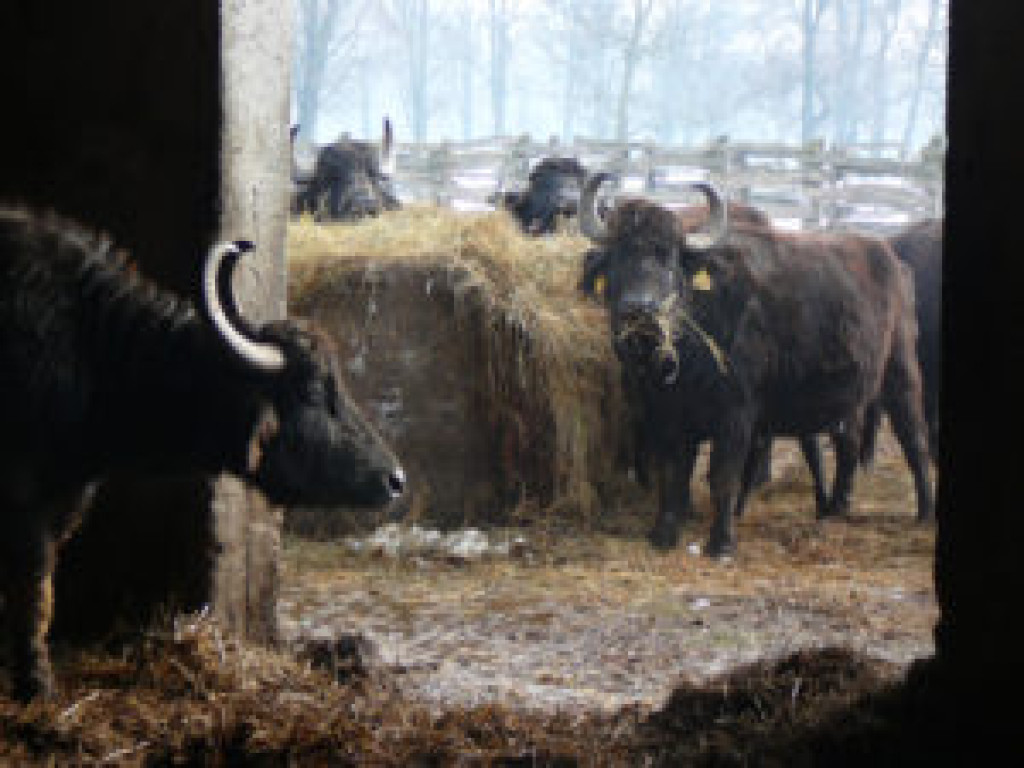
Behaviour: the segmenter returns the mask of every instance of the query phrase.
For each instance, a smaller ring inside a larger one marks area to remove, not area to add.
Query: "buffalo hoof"
[[[823,508],[819,506],[817,517],[818,521],[829,521],[844,520],[848,519],[850,510],[848,505],[827,504]]]
[[[50,670],[41,670],[31,674],[27,677],[14,680],[12,695],[15,700],[24,703],[38,699],[51,699],[55,698],[57,691],[55,680]]]
[[[714,539],[710,540],[705,552],[709,557],[720,560],[730,558],[736,553],[736,544],[734,540],[728,539],[723,539],[719,540]]]
[[[677,527],[663,526],[656,526],[648,535],[648,540],[652,547],[659,550],[665,551],[673,549],[679,544],[679,533]]]

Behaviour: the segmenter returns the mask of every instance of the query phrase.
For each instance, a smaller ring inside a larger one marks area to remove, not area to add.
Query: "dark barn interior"
[[[201,259],[218,223],[220,105],[218,4],[195,1],[148,6],[122,0],[96,4],[36,3],[7,4],[0,14],[0,47],[4,56],[5,138],[0,149],[0,201],[53,210],[110,233],[152,278],[182,293],[194,293]],[[156,603],[169,599],[187,607],[209,600],[213,541],[208,515],[211,491],[207,481],[185,478],[172,483],[116,482],[107,484],[89,523],[64,551],[58,576],[56,634],[95,634],[110,626],[116,612],[139,616]]]
[[[1015,609],[1021,581],[1021,524],[1010,479],[1022,460],[1019,435],[1024,415],[1014,360],[1024,355],[1024,304],[1016,294],[1021,244],[1010,181],[1024,176],[1024,119],[1012,105],[1024,64],[1024,10],[1019,2],[951,1],[944,296],[944,365],[936,579],[941,609],[935,658],[919,664],[907,679],[901,733],[910,755],[938,763],[985,764],[979,755],[1021,754],[1014,702],[1022,679]],[[0,12],[0,54],[4,75],[4,141],[0,143],[0,201],[51,208],[108,231],[137,255],[141,269],[163,284],[188,294],[196,288],[196,266],[218,223],[221,119],[219,6],[211,2],[141,3],[117,0],[85,4],[39,2],[5,4]],[[58,631],[66,635],[107,629],[117,614],[137,617],[167,600],[191,609],[214,597],[211,579],[215,554],[210,518],[210,485],[205,480],[185,479],[166,488],[140,481],[111,483],[63,558],[58,583]],[[998,424],[1009,439],[992,441]],[[871,755],[873,744],[860,744],[858,750]]]

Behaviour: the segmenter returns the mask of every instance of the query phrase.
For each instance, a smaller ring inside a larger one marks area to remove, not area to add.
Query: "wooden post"
[[[290,159],[288,134],[293,10],[290,0],[223,0],[221,5],[223,105],[220,238],[253,240],[256,246],[251,270],[239,270],[235,287],[244,314],[258,322],[282,318],[286,313],[286,269],[284,249],[287,219]],[[222,548],[213,576],[213,602],[217,612],[229,627],[252,640],[273,642],[277,639],[276,607],[282,511],[269,506],[259,493],[246,489],[236,478],[224,477],[215,483],[212,507],[215,538]]]

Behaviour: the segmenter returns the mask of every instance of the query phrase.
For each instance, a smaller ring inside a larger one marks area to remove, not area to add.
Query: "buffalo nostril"
[[[662,380],[665,385],[672,385],[676,380],[679,373],[679,363],[674,357],[664,357],[660,363],[660,372]]]
[[[403,468],[398,468],[387,477],[387,486],[392,498],[396,498],[403,493],[406,482],[406,476]]]

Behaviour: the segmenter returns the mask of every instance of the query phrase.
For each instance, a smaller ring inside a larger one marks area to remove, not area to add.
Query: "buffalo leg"
[[[59,495],[48,503],[29,502],[26,498],[16,502],[0,503],[7,516],[0,526],[0,576],[5,593],[7,627],[11,656],[13,692],[16,699],[27,701],[38,696],[51,697],[56,690],[47,641],[53,614],[53,582],[59,548],[78,527],[97,490],[97,484],[91,483],[68,494]]]
[[[632,429],[632,462],[637,482],[644,488],[650,488],[650,466],[651,462],[649,440],[645,420],[638,415],[634,415]]]
[[[869,467],[873,464],[875,455],[878,434],[881,427],[881,421],[883,413],[883,407],[881,402],[875,401],[866,408],[864,426],[862,430],[862,441],[860,453],[860,462],[862,466]]]
[[[752,451],[751,458],[753,462],[750,468],[749,490],[757,489],[771,481],[772,466],[771,457],[771,448],[772,442],[770,438],[764,438],[763,440],[754,442],[763,444],[758,444],[756,451]]]
[[[751,446],[744,468],[741,486],[735,506],[735,515],[738,520],[745,510],[747,500],[751,491],[759,487],[770,479],[771,455],[772,441],[770,437],[762,436],[756,436],[751,441]],[[765,467],[767,467],[767,480],[765,476]]]
[[[736,419],[715,437],[710,458],[710,483],[714,515],[706,554],[715,557],[727,556],[735,552],[736,545],[735,522],[736,505],[742,490],[744,472],[751,450],[751,435],[749,427],[744,426],[744,420]]]
[[[26,701],[38,696],[53,696],[55,688],[46,640],[52,616],[53,593],[52,582],[56,559],[56,544],[48,533],[36,528],[30,530],[5,531],[3,546],[7,619],[11,656],[13,691],[15,699]]]
[[[815,435],[805,435],[798,438],[801,450],[811,475],[815,497],[817,518],[822,518],[828,514],[828,499],[825,488],[824,468],[822,455],[819,441]]]
[[[938,463],[939,459],[938,453],[939,437],[939,408],[938,397],[934,394],[930,393],[925,398],[924,406],[925,408],[925,418],[928,430],[928,442],[930,454],[933,462]]]
[[[698,445],[695,441],[683,440],[675,451],[665,455],[660,452],[650,458],[655,459],[658,491],[658,510],[655,524],[648,536],[649,542],[655,547],[661,549],[670,549],[678,544],[680,524],[694,517],[690,485],[697,457]]]
[[[897,358],[888,366],[885,379],[886,395],[886,411],[914,480],[917,502],[917,519],[922,522],[930,521],[934,515],[933,500],[929,476],[927,428],[924,418],[919,375],[916,365],[904,364]]]
[[[849,515],[854,479],[861,453],[864,417],[863,413],[856,413],[843,423],[843,427],[831,433],[836,455],[836,463],[835,474],[830,502],[826,506],[827,513],[818,518],[829,518],[844,517]]]

